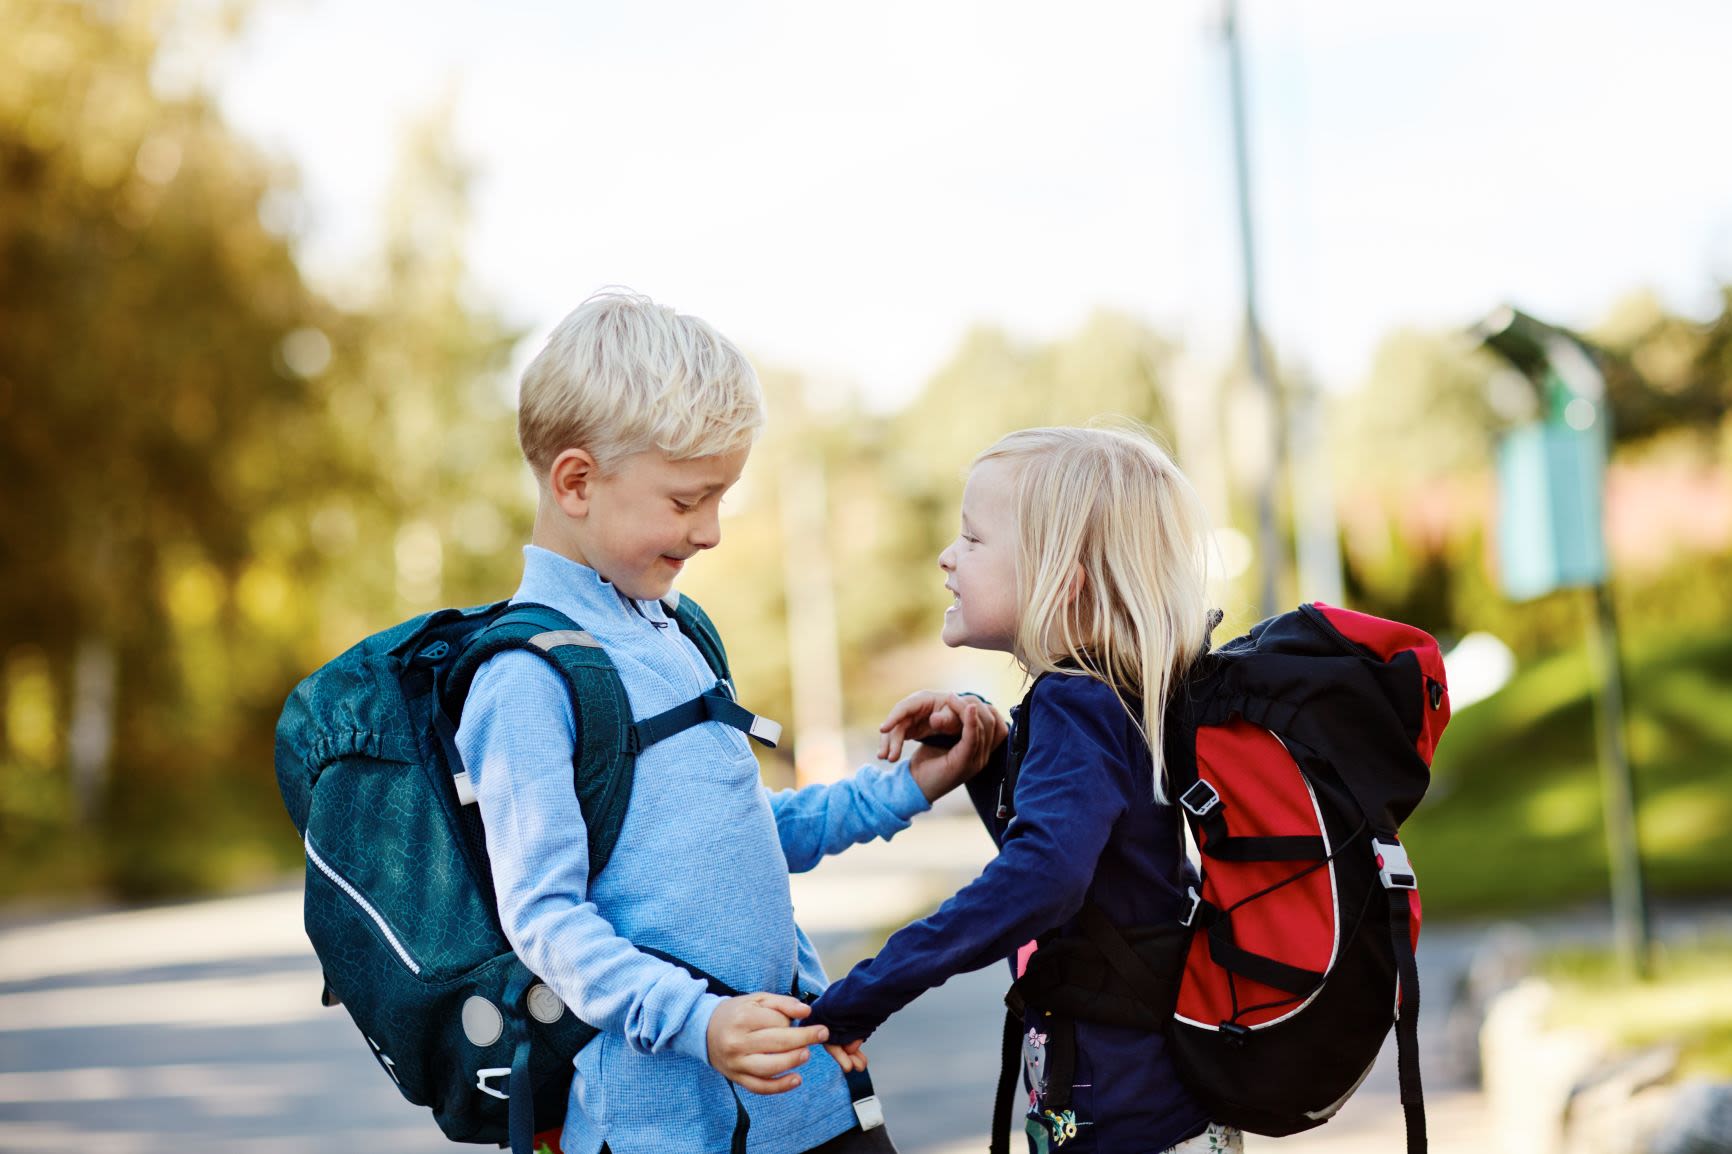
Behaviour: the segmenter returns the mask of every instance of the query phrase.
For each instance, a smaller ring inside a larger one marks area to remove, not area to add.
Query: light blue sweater
[[[603,1031],[577,1058],[562,1146],[567,1154],[595,1154],[605,1141],[614,1154],[727,1150],[737,1114],[728,1083],[707,1063],[707,1027],[719,999],[683,970],[634,948],[634,942],[679,957],[742,991],[788,992],[797,971],[802,990],[820,992],[828,983],[813,946],[794,922],[788,876],[849,845],[896,833],[928,805],[905,764],[867,767],[843,783],[770,793],[743,734],[719,723],[705,723],[648,748],[638,759],[630,805],[614,854],[598,877],[589,877],[586,833],[571,780],[575,730],[567,690],[556,671],[535,655],[508,651],[481,667],[465,706],[456,741],[478,797],[504,930],[522,960],[582,1018]],[[600,641],[619,670],[635,718],[651,717],[708,689],[715,680],[701,655],[656,602],[631,602],[590,568],[531,545],[516,600],[542,603],[567,614]],[[814,1047],[798,1089],[770,1097],[740,1091],[751,1118],[749,1146],[753,1154],[792,1154],[811,1149],[855,1125],[843,1074],[821,1047]]]

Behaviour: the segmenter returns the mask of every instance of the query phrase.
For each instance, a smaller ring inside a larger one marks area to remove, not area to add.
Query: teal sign
[[[1498,455],[1500,505],[1498,531],[1500,579],[1505,595],[1520,602],[1562,588],[1594,586],[1606,580],[1607,564],[1603,527],[1604,438],[1600,428],[1577,429],[1561,423],[1545,422],[1520,426],[1503,437]]]

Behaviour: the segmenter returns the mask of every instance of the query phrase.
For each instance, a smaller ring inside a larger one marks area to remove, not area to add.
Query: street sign
[[[1525,601],[1561,588],[1591,587],[1606,581],[1607,563],[1603,529],[1604,436],[1599,428],[1577,429],[1547,420],[1518,427],[1505,434],[1498,452],[1499,487],[1498,557],[1502,591],[1514,601]]]

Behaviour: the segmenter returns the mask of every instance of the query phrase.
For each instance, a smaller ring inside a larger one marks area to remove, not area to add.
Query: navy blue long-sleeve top
[[[931,915],[894,933],[877,956],[862,962],[821,996],[810,1021],[828,1024],[833,1042],[864,1037],[916,997],[951,976],[1009,958],[1027,943],[1056,929],[1062,937],[1079,934],[1074,918],[1088,901],[1119,926],[1171,923],[1181,912],[1185,868],[1175,812],[1154,800],[1152,761],[1143,733],[1109,686],[1089,676],[1059,673],[1041,677],[1013,725],[1028,727],[1028,745],[1014,788],[1014,815],[1007,823],[996,818],[996,799],[1005,771],[1003,749],[969,785],[970,796],[1000,850],[978,877]],[[1079,1128],[1065,1151],[1157,1152],[1204,1130],[1208,1117],[1178,1080],[1161,1034],[1078,1021],[1072,1105]],[[1024,1047],[1024,1071],[1032,1112],[1042,1109],[1045,1038],[1036,1011],[1031,1009]]]

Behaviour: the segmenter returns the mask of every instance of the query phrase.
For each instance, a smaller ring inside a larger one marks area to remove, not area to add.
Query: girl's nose
[[[954,560],[953,556],[954,542],[949,545],[939,554],[937,563],[941,569],[946,572],[950,572],[954,567]]]

